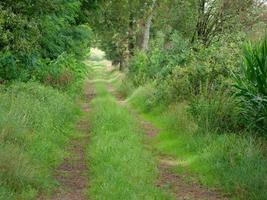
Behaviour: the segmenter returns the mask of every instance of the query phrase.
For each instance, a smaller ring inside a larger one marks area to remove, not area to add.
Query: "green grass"
[[[115,99],[108,93],[105,82],[97,81],[95,85],[97,96],[93,101],[91,105],[91,112],[92,134],[91,142],[88,151],[90,174],[90,183],[89,196],[93,199],[107,199],[111,200],[124,199],[137,199],[135,200],[144,199],[150,200],[161,199],[169,199],[161,190],[156,187],[156,181],[158,173],[153,155],[143,144],[145,138],[142,132],[138,127],[137,123],[131,114],[123,107],[117,104]]]
[[[158,105],[152,108],[149,103],[150,96],[154,92],[150,85],[136,89],[128,99],[129,104],[136,109],[147,119],[154,123],[161,131],[159,135],[151,141],[153,146],[160,154],[164,154],[172,156],[179,161],[180,165],[175,169],[177,173],[190,173],[192,178],[202,183],[202,184],[221,189],[224,193],[229,193],[233,199],[247,199],[262,200],[267,199],[267,195],[266,191],[267,187],[267,171],[266,147],[266,143],[252,137],[251,135],[243,133],[243,135],[235,134],[216,133],[200,130],[194,122],[193,118],[188,112],[188,107],[186,102],[168,106],[164,105]]]
[[[70,138],[73,125],[78,115],[78,110],[70,98],[66,95],[52,88],[43,86],[37,83],[15,83],[10,86],[1,89],[0,96],[0,200],[12,200],[19,199],[23,200],[34,199],[39,192],[46,193],[50,192],[57,185],[52,176],[55,167],[59,165],[66,155],[64,148],[67,145]]]

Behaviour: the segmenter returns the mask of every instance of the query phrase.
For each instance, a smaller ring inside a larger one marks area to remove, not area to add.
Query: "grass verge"
[[[15,83],[8,87],[2,88],[0,94],[0,200],[12,200],[19,199],[23,200],[34,199],[39,192],[48,193],[57,185],[52,175],[53,171],[63,160],[66,155],[64,148],[67,145],[71,135],[73,125],[78,115],[79,111],[73,103],[69,96],[49,87],[46,87],[37,83],[27,83]]]

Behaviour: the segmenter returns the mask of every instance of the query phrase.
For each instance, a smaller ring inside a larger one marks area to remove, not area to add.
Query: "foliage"
[[[257,130],[266,136],[267,126],[267,58],[267,36],[261,42],[254,46],[251,44],[247,44],[244,53],[244,61],[242,67],[242,73],[236,75],[236,81],[237,95],[242,103],[243,109],[243,115],[250,127]]]
[[[120,64],[121,68],[124,68],[128,62],[128,59],[133,55],[134,51],[140,44],[140,39],[139,37],[142,31],[141,24],[143,21],[144,17],[152,4],[153,0],[147,0],[143,1],[135,0],[113,0],[109,1],[99,1],[94,5],[95,12],[87,12],[88,17],[89,21],[93,26],[98,39],[101,40],[100,44],[100,48],[104,50],[107,54],[107,58],[111,59],[115,64]]]
[[[37,70],[32,73],[35,75],[35,78],[46,85],[49,85],[56,88],[75,94],[74,89],[77,93],[78,92],[83,84],[83,82],[87,75],[88,68],[85,64],[80,61],[76,59],[74,55],[65,54],[61,54],[57,59],[52,61],[46,65],[43,65],[36,69]]]
[[[90,45],[91,37],[91,29],[86,25],[80,25],[76,15],[80,10],[81,3],[79,0],[39,1],[28,1],[24,0],[20,1],[13,1],[5,0],[0,2],[0,56],[0,81],[4,82],[12,80],[18,80],[27,81],[33,78],[36,71],[41,72],[40,68],[44,69],[49,67],[49,63],[57,60],[59,56],[66,53],[75,55],[78,60],[88,53],[87,49]]]
[[[130,61],[129,64],[129,75],[132,76],[131,78],[135,86],[136,85],[142,85],[148,80],[150,76],[148,63],[149,61],[147,56],[145,52],[141,51],[137,52],[136,53]]]

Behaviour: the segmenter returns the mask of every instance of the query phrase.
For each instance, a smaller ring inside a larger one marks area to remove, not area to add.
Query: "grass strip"
[[[160,189],[156,187],[157,170],[154,158],[150,151],[146,149],[143,143],[144,137],[133,116],[124,108],[117,104],[116,100],[108,93],[105,83],[101,82],[96,82],[95,85],[97,96],[92,102],[91,107],[92,136],[90,145],[88,149],[88,154],[90,162],[90,180],[91,186],[89,190],[90,196],[93,199],[107,199],[111,200],[126,199],[169,199]]]

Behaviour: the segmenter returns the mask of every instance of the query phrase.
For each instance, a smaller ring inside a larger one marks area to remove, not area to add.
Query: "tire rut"
[[[174,168],[179,167],[179,163],[174,158],[164,155],[158,155],[158,165],[157,167],[159,171],[159,176],[156,185],[161,188],[167,192],[172,193],[175,199],[180,200],[226,200],[229,198],[223,194],[219,191],[205,187],[198,182],[188,181],[189,178],[192,178],[192,175],[188,174],[181,175],[174,172]],[[121,106],[125,106],[136,118],[138,122],[144,133],[148,138],[152,139],[160,133],[160,129],[156,128],[152,123],[144,119],[140,116],[138,112],[130,108],[127,103],[123,98],[114,88],[111,83],[108,86],[110,93],[116,98],[118,102]]]
[[[87,192],[89,187],[88,174],[88,168],[86,156],[86,148],[88,144],[89,140],[90,126],[87,114],[90,110],[89,102],[94,98],[95,94],[90,84],[89,83],[85,85],[84,96],[85,100],[82,105],[83,116],[76,125],[76,129],[79,135],[74,138],[69,146],[65,151],[71,154],[65,158],[63,162],[55,171],[54,176],[58,183],[59,183],[59,187],[50,198],[44,197],[39,197],[38,200],[88,200]]]

